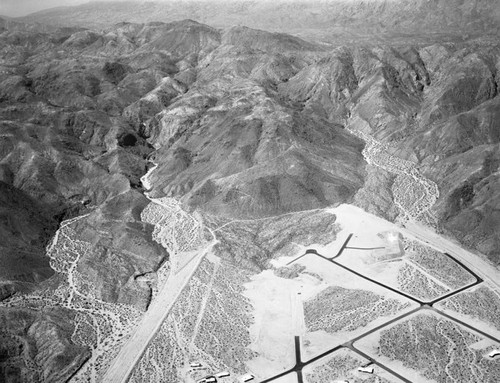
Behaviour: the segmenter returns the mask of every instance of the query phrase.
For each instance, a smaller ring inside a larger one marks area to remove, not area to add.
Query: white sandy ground
[[[475,254],[461,247],[459,244],[436,233],[431,229],[417,222],[409,221],[402,227],[370,214],[359,208],[348,204],[343,204],[338,207],[330,210],[337,215],[338,221],[345,230],[356,233],[351,240],[348,246],[352,246],[365,247],[374,247],[371,240],[377,238],[380,244],[380,238],[376,237],[377,233],[388,230],[398,232],[407,238],[414,239],[439,251],[448,253],[460,261],[481,277],[491,289],[500,295],[500,270],[489,262],[484,255]],[[357,251],[350,248],[346,254],[367,253],[366,251]],[[339,262],[345,262],[347,257],[340,257]]]
[[[253,359],[246,365],[261,379],[267,378],[291,367],[295,364],[294,344],[294,336],[301,336],[303,345],[301,358],[305,361],[329,349],[347,341],[367,330],[390,320],[393,316],[377,318],[367,326],[354,331],[329,334],[323,331],[307,333],[305,329],[303,310],[303,301],[310,299],[329,286],[339,286],[349,289],[364,289],[388,298],[410,303],[411,302],[386,289],[354,275],[313,254],[307,254],[296,262],[306,267],[305,273],[294,279],[286,279],[278,277],[269,269],[252,277],[252,281],[246,284],[245,294],[251,301],[255,320],[250,329],[252,343],[250,348],[258,353],[259,357]],[[343,205],[338,208],[329,210],[337,215],[337,221],[342,227],[335,241],[325,246],[317,245],[302,247],[293,256],[280,258],[273,261],[274,267],[281,267],[304,253],[306,248],[315,248],[321,255],[334,256],[343,244],[350,233],[354,233],[348,246],[370,247],[383,246],[384,242],[377,234],[382,231],[395,230],[398,226],[353,207]],[[417,304],[411,303],[408,307],[396,314],[400,314],[415,308]],[[350,255],[354,257],[359,253],[354,250],[348,250]],[[307,274],[307,272],[317,274],[320,278]],[[370,253],[370,251],[359,251],[360,254]]]
[[[293,372],[273,381],[275,383],[298,383],[298,377],[296,373],[294,372]]]
[[[293,342],[293,336],[300,335],[302,339],[302,359],[305,361],[323,352],[389,320],[395,316],[377,318],[367,326],[354,331],[331,334],[321,331],[304,334],[303,318],[298,318],[301,314],[297,303],[313,297],[328,286],[339,286],[350,289],[364,289],[388,298],[396,299],[402,302],[410,302],[396,294],[350,273],[312,254],[308,254],[296,262],[307,267],[305,271],[319,275],[320,279],[304,273],[292,280],[277,277],[270,269],[252,277],[252,281],[247,284],[245,294],[251,300],[255,322],[250,328],[252,343],[250,347],[260,355],[247,363],[250,370],[255,372],[256,376],[263,379],[278,373],[293,366],[295,362]],[[500,272],[479,256],[471,253],[450,241],[419,225],[410,223],[404,228],[368,213],[355,206],[345,204],[326,210],[337,215],[337,222],[341,227],[336,240],[326,245],[301,246],[294,256],[280,258],[273,261],[274,267],[281,267],[302,254],[308,248],[313,248],[325,256],[335,256],[350,232],[354,234],[347,247],[373,247],[384,246],[385,241],[377,235],[385,231],[397,232],[431,246],[437,250],[449,253],[459,259],[494,287],[500,285]],[[396,286],[395,274],[402,262],[372,263],[371,251],[347,249],[337,261],[356,267],[354,269],[368,271],[383,283]],[[496,334],[488,324],[478,325],[476,320],[472,320],[480,329]],[[417,304],[412,303],[398,314],[412,310]],[[464,316],[456,316],[470,323],[471,319]],[[410,370],[404,374],[409,373],[408,377],[415,376],[415,372]],[[302,293],[297,300],[297,292]]]
[[[307,375],[312,373],[315,368],[324,365],[334,357],[347,356],[359,361],[359,366],[350,371],[346,376],[332,376],[330,380],[323,383],[330,383],[328,382],[336,383],[342,381],[352,381],[353,376],[358,380],[363,380],[375,375],[394,383],[401,383],[401,380],[380,367],[373,364],[370,365],[374,370],[373,374],[371,375],[357,371],[358,367],[369,363],[369,361],[358,354],[348,349],[341,349],[303,368],[303,377],[304,383],[308,383]]]
[[[394,299],[404,303],[409,303],[408,307],[392,315],[378,318],[368,324],[367,326],[358,328],[353,331],[339,331],[334,334],[330,334],[324,331],[309,332],[303,339],[302,355],[302,359],[306,361],[325,351],[338,345],[344,343],[370,329],[382,324],[395,316],[411,310],[417,307],[417,304],[389,290],[358,277],[353,274],[314,255],[308,254],[297,262],[307,267],[306,270],[319,275],[323,281],[315,286],[311,286],[304,283],[302,295],[304,300],[308,300],[312,298],[321,291],[330,286],[339,286],[348,289],[357,289],[370,291],[388,299]]]
[[[378,347],[380,339],[380,330],[356,342],[355,345],[358,349],[375,358],[377,361],[386,365],[390,368],[413,382],[424,383],[436,383],[436,381],[425,377],[418,371],[404,366],[401,361],[394,360],[379,354],[378,351]],[[459,326],[466,331],[474,334],[483,339],[471,345],[471,348],[476,349],[486,348],[495,345],[495,342],[486,338],[483,338],[481,334],[457,324]],[[410,320],[416,315],[420,315],[423,313],[434,316],[439,319],[444,319],[439,314],[432,311],[416,312],[403,320],[405,321]],[[399,321],[383,329],[382,331],[402,323]],[[488,357],[486,351],[484,357]]]
[[[254,322],[250,328],[250,335],[252,343],[249,347],[260,355],[247,363],[249,370],[254,371],[258,377],[265,378],[283,371],[293,366],[295,362],[294,340],[296,325],[294,321],[292,298],[300,288],[298,280],[290,280],[277,277],[271,270],[267,270],[252,277],[252,281],[246,284],[245,296],[249,298],[254,309],[252,313],[254,317]]]
[[[398,276],[400,269],[408,263],[411,267],[417,269],[429,279],[437,285],[443,288],[446,293],[453,290],[442,281],[429,273],[426,269],[412,262],[410,262],[404,257],[398,257],[388,261],[378,261],[374,256],[374,252],[378,253],[382,250],[368,250],[346,249],[343,253],[341,257],[337,258],[336,261],[374,280],[396,289],[399,287]],[[405,293],[411,295],[418,299],[422,298],[408,292]]]

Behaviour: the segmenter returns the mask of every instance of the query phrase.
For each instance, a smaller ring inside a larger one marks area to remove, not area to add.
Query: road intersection
[[[359,249],[370,250],[375,248],[368,248],[352,247],[348,246],[353,236],[351,232],[337,253],[333,257],[328,257],[321,254],[315,249],[308,249],[301,255],[290,261],[287,265],[292,264],[308,254],[319,257],[330,263],[370,282],[389,290],[406,298],[418,304],[418,307],[389,320],[357,336],[342,344],[337,345],[322,353],[306,361],[302,361],[300,348],[301,348],[300,336],[295,337],[295,346],[296,364],[289,369],[266,379],[262,380],[261,383],[266,383],[274,381],[293,372],[297,374],[298,383],[303,383],[303,368],[337,351],[347,348],[366,359],[372,364],[376,365],[406,383],[412,383],[411,381],[395,371],[388,366],[360,350],[355,345],[356,342],[371,334],[383,329],[420,311],[430,310],[446,318],[495,342],[500,345],[500,339],[497,338],[481,330],[434,307],[435,304],[471,288],[485,281],[466,265],[448,253],[443,253],[449,258],[473,276],[475,281],[445,294],[432,300],[426,301],[417,298],[385,284],[368,277],[336,261],[346,250],[352,249],[361,250]]]

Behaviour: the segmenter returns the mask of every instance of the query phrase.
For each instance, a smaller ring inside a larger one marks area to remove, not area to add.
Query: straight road
[[[169,277],[150,306],[130,338],[126,341],[102,378],[102,382],[109,383],[125,383],[129,378],[136,365],[168,315],[178,297],[197,269],[206,252],[200,251],[185,267]]]

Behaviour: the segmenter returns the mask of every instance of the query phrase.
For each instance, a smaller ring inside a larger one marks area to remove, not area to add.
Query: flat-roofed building
[[[253,380],[254,379],[254,375],[250,374],[246,374],[242,376],[241,379],[242,382],[248,382]]]
[[[358,371],[361,372],[371,374],[373,374],[374,370],[374,368],[372,367],[368,367],[360,366],[362,367],[358,367]]]

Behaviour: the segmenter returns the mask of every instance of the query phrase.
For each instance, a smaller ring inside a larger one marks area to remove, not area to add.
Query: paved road
[[[395,371],[391,369],[385,365],[379,362],[378,362],[370,356],[366,354],[358,349],[352,344],[349,345],[345,347],[348,348],[366,359],[369,360],[370,364],[374,364],[378,366],[384,370],[395,376],[405,383],[413,383]]]
[[[317,256],[362,278],[378,285],[415,302],[420,306],[369,330],[341,345],[338,345],[312,358],[305,362],[302,361],[300,355],[300,339],[297,335],[295,338],[295,345],[296,363],[294,367],[277,375],[261,381],[261,383],[268,383],[284,376],[292,372],[297,373],[299,383],[303,383],[302,372],[303,367],[313,363],[343,348],[347,348],[358,354],[406,383],[413,383],[389,367],[384,364],[377,361],[372,357],[356,348],[354,343],[367,336],[416,313],[423,310],[430,310],[456,323],[500,344],[500,340],[483,331],[433,307],[433,305],[441,301],[479,284],[483,283],[483,278],[478,275],[478,272],[468,259],[457,258],[447,253],[443,253],[448,257],[468,272],[475,278],[474,282],[439,297],[431,301],[423,301],[363,275],[352,269],[335,261],[346,249],[359,249],[347,246],[353,234],[350,234],[337,254],[332,257],[328,257],[321,255],[316,249],[307,249],[305,253],[287,264],[295,262],[307,254],[311,254]],[[454,249],[453,245],[447,247]],[[489,275],[484,276],[489,279]]]
[[[454,261],[459,261],[466,266],[469,271],[473,270],[475,275],[481,275],[481,278],[490,284],[495,291],[500,294],[500,274],[499,270],[483,258],[464,249],[459,245],[445,238],[431,230],[417,223],[411,222],[407,222],[404,227],[399,229],[403,235],[415,238],[434,247],[443,252],[453,255]]]

